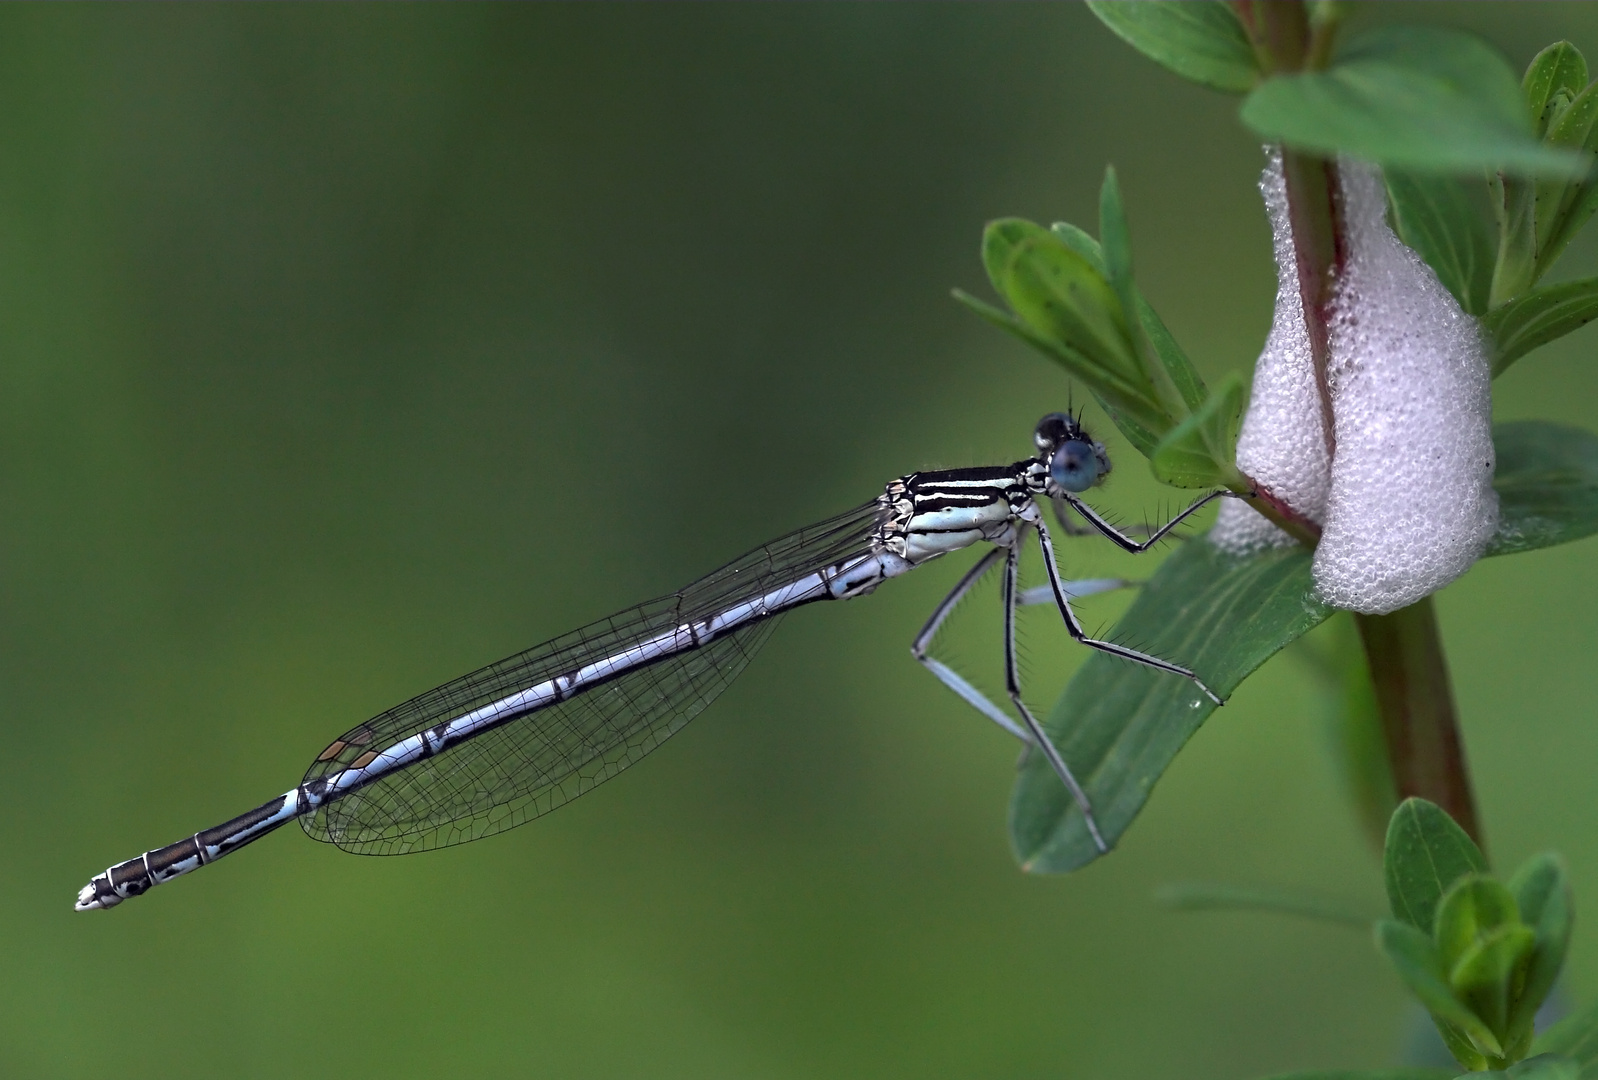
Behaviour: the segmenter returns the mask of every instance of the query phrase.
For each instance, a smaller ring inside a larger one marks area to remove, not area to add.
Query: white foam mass
[[[1330,458],[1322,428],[1319,392],[1316,386],[1290,226],[1280,151],[1272,148],[1259,185],[1271,226],[1278,274],[1278,290],[1272,326],[1257,364],[1237,447],[1238,468],[1288,506],[1311,520],[1320,521],[1323,515],[1330,486]],[[1210,537],[1220,547],[1238,554],[1296,542],[1241,500],[1224,499]]]
[[[1498,502],[1491,484],[1495,459],[1491,436],[1490,365],[1479,330],[1422,259],[1398,240],[1387,224],[1384,186],[1374,167],[1344,161],[1339,168],[1347,252],[1344,271],[1336,284],[1330,323],[1329,383],[1333,402],[1335,449],[1321,539],[1314,558],[1314,579],[1322,598],[1335,607],[1380,615],[1411,604],[1457,579],[1479,558],[1497,526]]]
[[[1489,363],[1478,328],[1419,257],[1400,242],[1387,225],[1384,187],[1375,168],[1350,161],[1339,164],[1347,255],[1331,308],[1328,380],[1334,415],[1335,456],[1328,459],[1303,312],[1279,153],[1272,153],[1260,183],[1272,229],[1279,284],[1275,319],[1258,365],[1238,445],[1238,467],[1295,510],[1324,527],[1313,566],[1318,593],[1332,606],[1378,615],[1412,604],[1461,576],[1480,555],[1498,525],[1491,436]],[[1220,547],[1240,554],[1292,540],[1240,501],[1226,500],[1210,536]]]

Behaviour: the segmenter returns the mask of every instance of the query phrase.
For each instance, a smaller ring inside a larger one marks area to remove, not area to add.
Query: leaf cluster
[[[1432,173],[1500,171],[1513,175],[1578,181],[1589,171],[1589,159],[1570,138],[1544,139],[1547,122],[1537,127],[1523,105],[1519,81],[1503,58],[1481,39],[1456,29],[1426,26],[1391,26],[1372,29],[1332,46],[1343,9],[1337,4],[1316,4],[1307,55],[1283,56],[1268,27],[1267,5],[1206,0],[1089,0],[1089,6],[1105,25],[1139,51],[1176,74],[1221,91],[1244,95],[1240,119],[1261,138],[1321,155],[1347,154],[1388,167]],[[1571,64],[1548,85],[1581,90],[1586,76]]]
[[[1577,176],[1529,176],[1500,171],[1486,175],[1433,175],[1390,168],[1386,173],[1394,223],[1402,239],[1422,255],[1467,312],[1478,317],[1492,350],[1495,377],[1531,350],[1567,334],[1598,316],[1598,277],[1539,286],[1578,231],[1598,212],[1598,174],[1589,171]],[[1590,166],[1598,149],[1598,82],[1589,82],[1585,57],[1569,42],[1557,42],[1538,53],[1521,80],[1520,98],[1535,135],[1545,147],[1576,154]]]
[[[1505,883],[1493,877],[1479,848],[1447,814],[1428,801],[1412,798],[1399,805],[1389,824],[1384,860],[1387,890],[1393,917],[1376,923],[1376,941],[1411,991],[1427,1009],[1449,1049],[1468,1070],[1502,1069],[1525,1058],[1532,1048],[1534,1018],[1562,968],[1571,930],[1572,902],[1562,860],[1549,853],[1531,858]]]
[[[1043,352],[1089,389],[1131,444],[1149,458],[1154,475],[1169,485],[1194,488],[1222,486],[1248,490],[1234,463],[1237,424],[1243,403],[1243,379],[1234,373],[1212,392],[1133,281],[1130,236],[1114,170],[1107,170],[1100,197],[1100,239],[1096,241],[1078,227],[1062,222],[1049,229],[1019,218],[992,221],[984,231],[982,255],[989,280],[1011,309],[1007,313],[956,289],[955,296],[984,318]]]
[[[1532,196],[1535,249],[1544,266],[1592,212],[1589,181],[1570,162],[1591,160],[1589,114],[1598,118],[1598,95],[1575,48],[1563,42],[1544,50],[1518,82],[1498,55],[1475,38],[1451,31],[1383,30],[1334,53],[1320,71],[1269,73],[1231,4],[1094,1],[1092,8],[1118,34],[1175,72],[1220,89],[1247,94],[1243,117],[1276,116],[1269,134],[1306,145],[1387,158],[1394,224],[1482,325],[1495,349],[1495,371],[1598,314],[1598,279],[1532,288],[1493,308],[1490,303],[1508,251],[1518,250],[1510,220],[1495,234],[1492,195]],[[1010,312],[960,296],[983,316],[1036,347],[1089,387],[1162,480],[1249,490],[1232,463],[1240,383],[1208,390],[1135,284],[1125,216],[1112,170],[1101,191],[1099,241],[1068,223],[1048,229],[1012,218],[989,225],[982,250],[988,275]],[[1115,637],[1192,666],[1224,694],[1269,657],[1331,615],[1315,598],[1307,553],[1268,552],[1236,559],[1194,542],[1165,563],[1115,629]],[[1111,842],[1130,825],[1162,771],[1212,710],[1154,672],[1098,654],[1086,659],[1045,724],[1079,770]],[[1598,532],[1598,438],[1577,428],[1523,421],[1494,428],[1501,524],[1486,554],[1511,554],[1571,541]],[[1012,805],[1012,842],[1023,865],[1045,873],[1071,870],[1099,856],[1054,777],[1035,760],[1020,776]],[[1446,112],[1475,125],[1473,175],[1450,174],[1461,162],[1442,155],[1393,157],[1386,144],[1426,145],[1406,124]],[[1369,672],[1356,649],[1341,655],[1330,678],[1339,716],[1352,728],[1377,730]],[[1375,759],[1385,753],[1379,739],[1362,738],[1343,748],[1351,788],[1378,830],[1392,806]],[[1402,84],[1400,119],[1383,119]],[[1331,131],[1354,132],[1341,142],[1318,142]]]
[[[1567,951],[1574,915],[1563,861],[1552,853],[1532,857],[1506,883],[1491,875],[1482,851],[1444,811],[1426,800],[1411,798],[1398,805],[1389,822],[1384,855],[1384,874],[1392,917],[1374,922],[1376,944],[1432,1018],[1447,1046],[1470,1076],[1526,1080],[1575,1080],[1598,1073],[1598,1004],[1564,1020],[1535,1037],[1533,1028],[1536,1012],[1554,986]],[[1355,921],[1351,914],[1283,893],[1210,888],[1200,893],[1201,906],[1250,907],[1343,922]],[[1271,1080],[1449,1080],[1454,1070],[1430,1068],[1368,1069],[1287,1073]]]
[[[1348,155],[1383,166],[1398,235],[1427,261],[1467,313],[1478,317],[1493,351],[1494,376],[1531,350],[1598,318],[1598,277],[1537,287],[1578,231],[1598,210],[1598,89],[1578,48],[1559,41],[1540,52],[1520,79],[1498,52],[1471,34],[1445,27],[1388,26],[1355,35],[1298,70],[1280,70],[1258,27],[1246,24],[1237,12],[1257,5],[1156,0],[1089,0],[1099,19],[1136,49],[1178,74],[1218,90],[1244,95],[1239,118],[1255,135],[1297,150],[1323,156]],[[1339,8],[1326,4],[1314,34],[1333,40]]]
[[[1465,33],[1439,28],[1389,26],[1337,42],[1340,5],[1316,2],[1299,39],[1265,24],[1294,6],[1243,0],[1088,0],[1100,20],[1141,52],[1185,78],[1243,97],[1239,118],[1253,133],[1300,155],[1358,157],[1384,168],[1394,227],[1481,326],[1497,376],[1522,356],[1598,317],[1598,278],[1542,286],[1542,279],[1598,206],[1598,90],[1578,49],[1561,41],[1540,52],[1521,79],[1490,46]],[[1319,667],[1338,722],[1366,733],[1344,744],[1350,780],[1377,831],[1385,820],[1384,867],[1392,917],[1375,923],[1376,941],[1465,1069],[1521,1080],[1598,1078],[1598,1004],[1535,1037],[1533,1019],[1560,974],[1571,929],[1572,902],[1563,864],[1555,854],[1537,855],[1506,881],[1492,875],[1479,848],[1439,807],[1415,798],[1393,807],[1392,774],[1365,766],[1384,763],[1375,698],[1363,652],[1353,647],[1323,651]],[[1179,486],[1222,486],[1246,494],[1250,483],[1232,465],[1243,384],[1232,378],[1210,391],[1133,282],[1130,233],[1112,169],[1101,190],[1098,240],[1076,226],[1007,219],[990,224],[983,240],[984,268],[1008,311],[957,293],[976,312],[1044,353],[1086,385],[1161,480]],[[1333,615],[1314,594],[1310,551],[1294,545],[1235,557],[1197,539],[1166,560],[1116,627],[1115,638],[1199,669],[1213,688],[1226,695],[1267,659]],[[1048,735],[1074,765],[1111,845],[1130,827],[1162,772],[1215,707],[1183,682],[1097,652],[1086,660],[1044,723]],[[1550,422],[1518,422],[1494,427],[1500,524],[1487,555],[1514,554],[1598,533],[1598,435]],[[1037,872],[1067,872],[1100,857],[1077,808],[1038,754],[1022,768],[1011,805],[1011,840],[1022,866]],[[1263,889],[1198,884],[1166,890],[1165,902],[1185,908],[1243,907],[1353,923],[1361,918],[1334,902]],[[1293,1080],[1447,1080],[1448,1069],[1296,1073]]]

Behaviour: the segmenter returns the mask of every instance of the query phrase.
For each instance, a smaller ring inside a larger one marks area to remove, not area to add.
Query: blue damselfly
[[[297,818],[310,836],[361,854],[401,854],[474,840],[522,824],[588,791],[647,755],[711,702],[747,664],[782,613],[813,601],[855,598],[933,558],[983,542],[993,545],[934,612],[912,646],[913,655],[956,693],[1031,749],[1040,750],[1073,796],[1097,845],[1106,849],[1085,793],[1022,699],[1014,636],[1019,554],[1029,533],[1039,539],[1048,578],[1046,599],[1056,606],[1071,637],[1095,649],[1191,680],[1198,692],[1220,701],[1191,670],[1166,660],[1087,634],[1073,610],[1038,503],[1053,502],[1069,532],[1062,502],[1098,532],[1131,553],[1145,550],[1222,491],[1205,496],[1141,540],[1120,531],[1079,497],[1109,474],[1109,457],[1071,415],[1046,415],[1035,430],[1036,455],[1010,465],[914,473],[893,481],[871,502],[766,544],[675,593],[629,609],[417,696],[343,734],[319,753],[300,784],[256,809],[191,837],[110,867],[79,891],[77,910],[103,909],[213,861]],[[953,607],[1001,558],[1006,690],[1020,723],[928,651],[931,640]]]

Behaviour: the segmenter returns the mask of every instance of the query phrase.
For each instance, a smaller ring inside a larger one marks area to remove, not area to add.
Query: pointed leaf
[[[1158,361],[1163,367],[1188,412],[1195,411],[1201,407],[1209,395],[1197,371],[1153,308],[1138,294],[1136,298],[1142,327]]]
[[[1155,476],[1164,483],[1184,488],[1239,487],[1244,484],[1234,464],[1237,424],[1243,407],[1244,385],[1241,375],[1234,372],[1219,384],[1200,408],[1165,435],[1149,458]]]
[[[1517,924],[1500,928],[1484,935],[1470,946],[1454,963],[1449,972],[1449,979],[1456,992],[1491,1029],[1502,1046],[1508,1046],[1508,1021],[1514,980],[1535,945],[1535,934],[1530,928]]]
[[[1142,326],[1155,353],[1175,384],[1189,411],[1199,408],[1209,395],[1196,370],[1156,312],[1139,293],[1137,300]],[[1108,280],[1108,272],[1099,242],[1077,226],[1063,221],[1051,225],[1051,231],[1069,247],[1085,259]]]
[[[1495,212],[1499,225],[1499,245],[1489,297],[1489,308],[1495,308],[1511,301],[1531,288],[1539,277],[1538,266],[1537,215],[1539,183],[1536,179],[1499,175],[1491,179],[1495,196]],[[1561,190],[1566,181],[1562,179],[1558,181]]]
[[[1111,166],[1106,171],[1100,194],[1100,243],[1109,283],[1120,301],[1122,312],[1137,313],[1137,319],[1129,319],[1127,328],[1134,356],[1144,380],[1152,389],[1153,397],[1173,425],[1181,421],[1202,399],[1202,392],[1190,401],[1178,388],[1178,379],[1199,387],[1198,376],[1173,340],[1166,341],[1169,347],[1165,355],[1157,354],[1149,335],[1143,314],[1146,305],[1136,288],[1133,276],[1130,234],[1120,196],[1115,170]],[[1167,365],[1172,363],[1180,366],[1175,378]]]
[[[1548,271],[1571,240],[1598,207],[1593,177],[1590,170],[1587,174],[1562,181],[1550,178],[1536,182],[1536,272],[1539,277]],[[1579,152],[1591,166],[1594,151],[1598,149],[1598,83],[1581,91],[1551,124],[1545,141],[1552,147]]]
[[[1527,861],[1509,882],[1510,891],[1515,895],[1522,921],[1536,932],[1536,945],[1509,1022],[1511,1037],[1530,1031],[1538,1009],[1554,986],[1565,959],[1571,929],[1573,904],[1563,862],[1556,854],[1546,853]]]
[[[1522,88],[1534,126],[1534,133],[1540,137],[1547,131],[1552,120],[1586,87],[1588,79],[1586,62],[1579,50],[1568,41],[1559,41],[1545,48],[1532,60],[1522,80]]]
[[[1099,242],[1079,227],[1067,222],[1056,222],[1051,227],[1051,231],[1069,247],[1084,258],[1102,276],[1108,281],[1109,275]]]
[[[1455,881],[1469,873],[1485,873],[1488,867],[1479,849],[1445,811],[1427,800],[1411,797],[1399,805],[1389,825],[1383,864],[1388,896],[1393,915],[1426,934],[1431,934],[1439,899]]]
[[[1576,330],[1598,317],[1598,277],[1544,286],[1521,294],[1482,317],[1482,326],[1493,348],[1492,376],[1496,377],[1527,352]]]
[[[1088,7],[1109,29],[1146,56],[1179,75],[1218,90],[1241,93],[1253,87],[1260,77],[1256,57],[1245,33],[1229,5],[1218,0],[1179,0],[1089,0]]]
[[[1513,174],[1576,179],[1586,174],[1588,164],[1579,153],[1546,145],[1533,134],[1518,79],[1500,55],[1480,39],[1461,31],[1437,27],[1376,27],[1352,40],[1326,70],[1273,76],[1250,93],[1241,110],[1244,123],[1262,137],[1322,154],[1345,153],[1385,166],[1421,172],[1471,173],[1497,168]]]
[[[1448,176],[1388,170],[1385,175],[1397,232],[1404,243],[1419,253],[1468,314],[1479,315],[1486,313],[1498,245],[1487,184],[1479,177]]]
[[[1107,377],[1099,365],[1063,343],[1046,337],[1012,315],[957,289],[952,291],[953,297],[991,324],[1011,334],[1053,360],[1090,389],[1098,403],[1135,448],[1147,457],[1160,440],[1154,429],[1165,423],[1164,418],[1148,403],[1140,399],[1123,384]]]
[[[1113,633],[1114,639],[1135,642],[1144,650],[1191,666],[1217,694],[1227,695],[1275,652],[1325,619],[1331,612],[1314,597],[1310,553],[1299,547],[1275,549],[1246,558],[1231,556],[1197,537],[1172,554],[1149,581]],[[1100,829],[1110,844],[1122,835],[1145,803],[1155,782],[1215,706],[1189,680],[1096,652],[1085,660],[1044,724],[1091,798]],[[1011,839],[1019,861],[1031,872],[1065,872],[1087,864],[1099,855],[1071,798],[1039,754],[1021,770],[1011,803]]]
[[[1146,392],[1147,388],[1139,386],[1140,374],[1121,304],[1110,284],[1088,263],[1047,230],[1023,219],[1002,219],[990,223],[983,232],[983,261],[994,288],[1006,299],[1019,318],[1043,336],[1062,343],[1105,368],[1109,374]]]
[[[1429,936],[1409,924],[1393,920],[1381,920],[1376,927],[1377,945],[1392,963],[1409,989],[1434,1018],[1451,1024],[1469,1037],[1483,1052],[1501,1058],[1501,1047],[1497,1039],[1478,1016],[1457,998],[1442,969],[1441,961]]]
[[[1487,550],[1488,555],[1511,554],[1565,543],[1598,533],[1598,436],[1575,427],[1542,421],[1521,421],[1496,424],[1493,431],[1496,461],[1494,487],[1499,497],[1500,525]]]
[[[1514,896],[1503,884],[1486,875],[1472,874],[1461,878],[1450,887],[1439,902],[1436,913],[1433,937],[1445,965],[1450,964],[1472,947],[1476,940],[1485,934],[1503,927],[1519,925],[1520,915]]]
[[[1130,297],[1122,292],[1130,287],[1132,279],[1132,260],[1129,230],[1120,197],[1115,169],[1111,166],[1106,168],[1100,191],[1099,212],[1100,237],[1099,242],[1106,272],[1106,279],[1122,298],[1123,309],[1131,310]]]

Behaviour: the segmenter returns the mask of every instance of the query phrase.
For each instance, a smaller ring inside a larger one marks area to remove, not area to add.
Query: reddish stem
[[[1443,807],[1480,846],[1482,837],[1457,722],[1455,705],[1433,604],[1429,598],[1387,615],[1356,615],[1376,691],[1392,775],[1400,797],[1422,796]],[[1335,284],[1348,256],[1335,162],[1285,147],[1282,154],[1290,223],[1306,324],[1321,405],[1322,429],[1330,457],[1336,450],[1329,385],[1329,321]],[[1301,0],[1233,0],[1232,4],[1268,76],[1324,66],[1330,55],[1332,22],[1312,28]],[[1250,503],[1308,546],[1314,546],[1320,530],[1261,490],[1250,496]]]
[[[1388,615],[1355,615],[1369,662],[1382,720],[1389,759],[1399,799],[1420,795],[1444,809],[1485,850],[1456,715],[1449,675],[1432,600],[1428,598]]]

